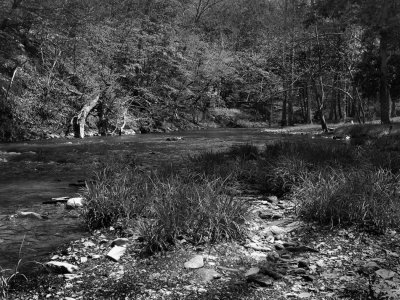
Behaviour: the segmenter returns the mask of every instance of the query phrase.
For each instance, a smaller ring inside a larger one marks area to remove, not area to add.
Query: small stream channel
[[[200,151],[211,150],[216,151],[224,149],[234,144],[249,143],[256,145],[263,145],[274,140],[283,139],[282,135],[269,135],[258,129],[215,129],[207,130],[164,134],[106,137],[92,137],[81,140],[75,139],[64,139],[0,144],[0,267],[7,268],[15,266],[20,257],[25,261],[39,260],[58,246],[69,241],[79,238],[87,234],[76,211],[65,210],[63,205],[43,205],[42,201],[49,201],[52,197],[73,196],[79,195],[79,188],[74,184],[89,177],[90,165],[97,161],[101,161],[105,155],[114,152],[129,152],[138,158],[139,163],[147,167],[155,168],[163,163],[172,163],[186,156]],[[18,211],[32,211],[49,217],[44,220],[24,219],[11,217]],[[177,141],[167,141],[167,137],[180,136],[184,139]],[[306,136],[300,136],[303,140]]]

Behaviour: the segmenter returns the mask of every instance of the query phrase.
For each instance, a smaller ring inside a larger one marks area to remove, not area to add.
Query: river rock
[[[301,260],[299,261],[298,262],[298,267],[301,268],[305,269],[309,269],[309,263],[307,261]]]
[[[245,279],[250,283],[255,283],[260,286],[263,287],[269,287],[273,286],[273,279],[271,279],[271,277],[263,275],[264,274],[257,274],[249,276]]]
[[[368,261],[362,266],[358,269],[358,273],[364,274],[365,275],[369,275],[380,269],[380,267],[376,262],[372,261]]]
[[[396,273],[390,270],[384,269],[380,269],[376,271],[375,270],[376,275],[377,275],[385,280],[388,280],[392,278],[396,275]]]
[[[46,269],[53,273],[62,274],[73,273],[80,269],[76,266],[68,263],[67,262],[51,261],[45,264]]]
[[[279,227],[275,225],[274,225],[270,227],[269,226],[269,230],[273,233],[272,234],[276,236],[283,234],[287,233],[286,232],[284,228]]]
[[[120,260],[120,258],[124,255],[126,251],[126,247],[118,246],[114,246],[108,253],[106,256],[108,258],[116,262]]]
[[[279,202],[278,198],[275,196],[268,196],[266,199],[269,203],[276,204]]]
[[[20,218],[25,218],[36,219],[40,220],[43,219],[43,216],[37,213],[33,212],[24,212],[20,211],[22,212],[18,212],[16,216]]]
[[[76,198],[71,198],[67,200],[66,205],[66,207],[67,209],[71,209],[83,207],[84,199],[81,197],[74,197]]]
[[[262,219],[268,219],[272,218],[273,214],[272,212],[268,211],[260,211],[259,213],[259,217]]]
[[[195,269],[202,268],[204,266],[204,262],[203,257],[202,255],[197,255],[190,260],[184,263],[184,267],[187,269]]]
[[[244,245],[245,248],[249,248],[254,250],[263,252],[267,252],[271,251],[271,248],[266,246],[265,245],[253,242],[251,242]]]
[[[168,141],[176,141],[183,140],[183,137],[169,137],[165,140]]]
[[[249,269],[244,275],[246,277],[252,276],[258,274],[260,271],[261,270],[257,267],[253,267]]]
[[[216,271],[212,269],[200,269],[195,272],[199,275],[199,276],[202,282],[204,282],[204,283],[212,281],[212,280],[221,278],[221,274],[220,274]]]
[[[129,239],[125,238],[118,238],[114,240],[113,240],[111,244],[111,247],[118,246],[127,246],[128,242],[129,244]]]
[[[86,248],[90,247],[94,247],[97,245],[93,242],[88,240],[88,241],[83,242],[83,246]]]

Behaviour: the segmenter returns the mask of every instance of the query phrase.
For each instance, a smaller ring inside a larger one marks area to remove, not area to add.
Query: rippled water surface
[[[53,197],[68,196],[74,196],[80,191],[74,184],[87,178],[90,166],[93,162],[101,160],[104,156],[111,152],[131,152],[136,156],[141,164],[155,167],[163,162],[173,162],[192,153],[211,149],[217,151],[238,143],[252,143],[258,146],[283,137],[276,135],[272,136],[264,133],[259,129],[216,129],[181,133],[107,137],[93,137],[84,139],[35,141],[19,143],[0,144],[0,267],[14,266],[20,256],[25,260],[39,259],[53,249],[61,244],[80,237],[86,233],[75,211],[66,211],[62,205],[43,205],[43,201],[49,200]],[[12,217],[18,211],[30,211],[37,212],[49,218],[44,220],[21,219]],[[176,135],[182,136],[184,140],[176,141],[166,141],[167,137]]]

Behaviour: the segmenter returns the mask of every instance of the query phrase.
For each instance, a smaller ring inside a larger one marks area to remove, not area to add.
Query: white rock
[[[85,241],[84,243],[83,241],[83,246],[86,247],[93,247],[97,245],[93,242],[91,241]]]
[[[258,274],[260,271],[261,270],[257,267],[253,267],[249,269],[244,275],[246,277],[247,277]]]
[[[200,268],[204,266],[204,263],[203,256],[199,255],[197,255],[190,260],[185,263],[184,266],[187,269],[196,269]]]
[[[71,209],[82,207],[83,207],[84,199],[81,197],[76,197],[74,198],[70,198],[66,203],[66,208]]]
[[[115,261],[119,261],[121,257],[125,254],[126,250],[126,247],[119,246],[115,246],[108,252],[109,253],[105,256]]]
[[[250,252],[250,257],[257,261],[258,262],[265,261],[267,257],[265,253],[256,252],[252,252],[251,254]]]
[[[270,227],[269,228],[269,229],[272,233],[273,234],[277,236],[278,235],[280,235],[286,233],[285,229],[282,228],[275,225],[274,225]]]
[[[63,274],[63,277],[67,280],[72,280],[77,279],[82,277],[82,275],[74,274]]]
[[[221,278],[221,274],[220,274],[216,271],[212,269],[200,269],[196,271],[199,276],[201,281],[204,282],[208,282],[214,280],[212,279],[217,279]]]
[[[17,217],[23,218],[40,219],[44,219],[42,218],[44,217],[39,214],[34,212],[22,212],[22,211],[17,213]]]
[[[59,274],[73,273],[80,269],[76,266],[68,263],[67,262],[51,261],[45,264],[46,269],[47,269],[51,272]]]

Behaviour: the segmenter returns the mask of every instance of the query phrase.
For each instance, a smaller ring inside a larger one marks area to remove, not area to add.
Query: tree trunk
[[[380,67],[380,99],[381,121],[384,124],[390,124],[390,97],[388,83],[388,69],[387,65],[388,61],[388,51],[389,35],[386,29],[385,29],[383,25],[380,34],[380,62],[381,60]],[[384,0],[383,9],[382,13],[383,17],[383,22],[387,22],[386,18],[389,12],[388,9],[388,1]]]
[[[320,48],[319,34],[317,24],[315,27],[315,33],[317,42],[318,50],[318,62],[319,76],[320,94],[318,91],[315,81],[314,82],[315,89],[317,102],[318,106],[318,110],[320,117],[321,125],[322,129],[324,132],[328,132],[328,130],[325,118],[323,109],[324,107],[325,97],[325,93],[323,81],[322,68],[322,56]]]
[[[282,104],[282,113],[281,126],[287,126],[287,91],[285,91],[283,97],[284,95],[284,98]],[[285,89],[286,85],[286,83],[284,86]]]
[[[74,132],[74,136],[77,138],[84,138],[85,134],[84,129],[86,123],[86,119],[91,110],[95,107],[99,100],[100,94],[101,93],[97,93],[94,95],[92,95],[88,101],[83,107],[77,115],[72,119],[72,123]]]
[[[321,127],[324,132],[328,132],[328,130],[324,113],[324,101],[325,95],[324,91],[323,82],[322,76],[320,76],[319,81],[320,86],[320,90],[319,92],[316,83],[315,86],[315,92],[318,108],[318,114],[320,118],[320,121]]]
[[[310,81],[307,85],[306,89],[307,95],[307,124],[312,124],[312,101],[311,97],[312,93],[310,91],[311,86]]]
[[[393,99],[391,99],[391,105],[392,103],[391,112],[391,117],[393,118],[397,116],[396,109],[396,101]]]
[[[270,110],[269,125],[270,128],[272,125],[273,119],[274,103],[273,97],[271,97]]]
[[[283,93],[284,98],[282,104],[282,113],[281,126],[287,126],[287,101],[288,95],[287,88],[288,90],[287,67],[286,57],[287,55],[287,44],[286,46],[287,41],[286,37],[287,23],[288,1],[289,0],[284,0],[284,18],[283,22],[284,22],[283,34],[284,38],[283,43],[282,64],[283,70],[283,85],[284,95]]]

